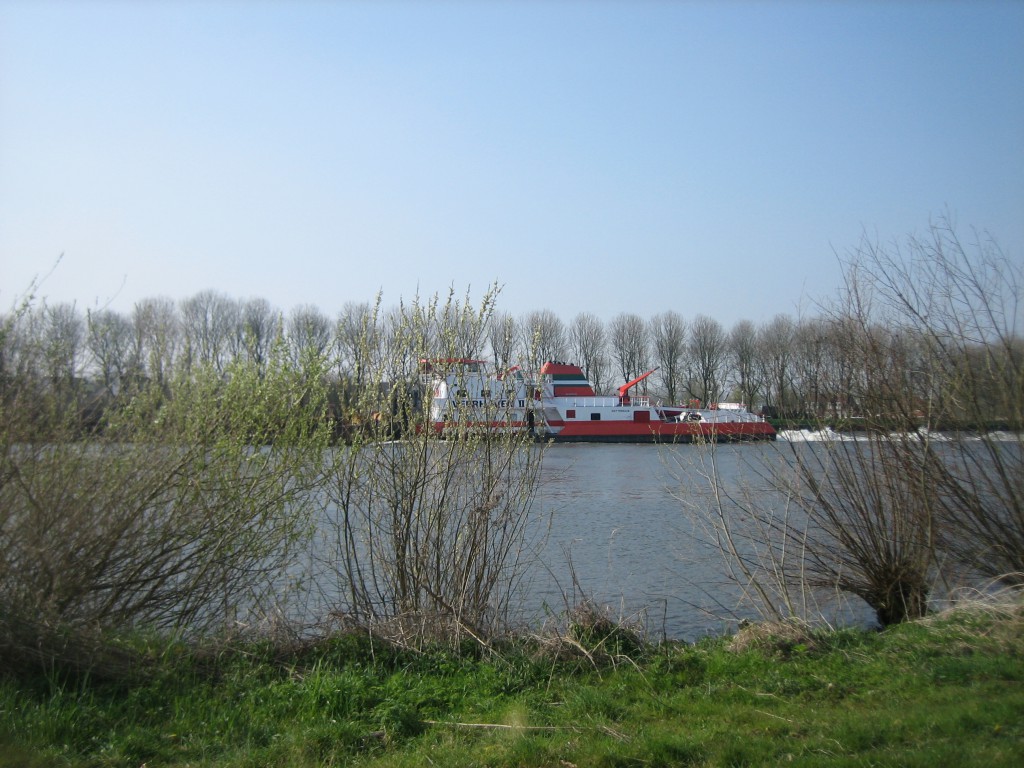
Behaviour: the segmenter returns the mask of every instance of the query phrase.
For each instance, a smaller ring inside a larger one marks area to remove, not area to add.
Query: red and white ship
[[[616,396],[598,396],[580,366],[561,362],[547,362],[541,367],[539,383],[530,382],[516,369],[495,375],[487,372],[485,361],[459,359],[426,362],[425,378],[432,394],[430,417],[439,432],[454,424],[503,431],[529,430],[539,439],[560,442],[618,442],[622,443],[775,440],[776,432],[766,420],[737,403],[720,403],[704,408],[679,405],[669,406],[653,403],[648,395],[631,395],[629,391],[657,370],[651,370],[619,387]]]

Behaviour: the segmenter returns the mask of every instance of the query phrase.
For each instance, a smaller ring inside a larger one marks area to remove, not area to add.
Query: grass
[[[1024,764],[1024,612],[1019,604],[997,609],[961,610],[877,632],[852,631],[816,632],[755,626],[732,638],[709,639],[694,645],[631,646],[627,656],[532,641],[517,641],[490,654],[408,653],[349,635],[286,651],[268,645],[209,652],[181,647],[166,649],[149,675],[134,680],[9,676],[0,683],[0,766],[424,766],[733,766],[782,764],[800,766],[1013,766]]]

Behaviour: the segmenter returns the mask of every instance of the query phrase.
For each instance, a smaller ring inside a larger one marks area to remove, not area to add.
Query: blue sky
[[[833,295],[841,280],[835,254],[855,248],[864,232],[883,241],[925,230],[929,220],[950,213],[963,234],[985,229],[1013,259],[1024,259],[1024,2],[421,2],[68,2],[0,0],[0,310],[8,310],[37,275],[46,299],[128,311],[142,297],[182,298],[211,287],[236,298],[265,297],[281,310],[312,303],[333,316],[348,301],[370,301],[382,290],[385,305],[454,288],[478,296],[494,280],[503,286],[499,306],[514,315],[549,308],[567,321],[583,310],[608,320],[620,312],[708,314],[725,323],[812,311],[815,298]]]

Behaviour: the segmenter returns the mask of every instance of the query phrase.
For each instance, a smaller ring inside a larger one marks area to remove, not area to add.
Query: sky
[[[724,323],[812,313],[818,301],[836,294],[841,281],[840,261],[867,237],[882,244],[926,231],[931,222],[948,215],[963,236],[985,232],[1017,263],[1024,261],[1024,2],[660,2],[630,1],[435,2],[119,0],[0,0],[0,312],[7,312],[33,290],[40,300],[130,312],[136,301],[163,295],[179,301],[209,288],[237,299],[264,298],[283,312],[311,303],[333,317],[349,302],[372,302],[379,293],[385,306],[450,291],[479,300],[490,284],[500,285],[498,308],[516,316],[547,308],[567,322],[583,311],[607,321],[620,313],[708,315]]]

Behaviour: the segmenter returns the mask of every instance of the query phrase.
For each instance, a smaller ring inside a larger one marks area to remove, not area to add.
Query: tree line
[[[437,338],[452,336],[461,356],[490,358],[498,371],[518,365],[534,373],[546,359],[579,362],[599,394],[654,368],[658,371],[641,385],[666,403],[738,401],[770,417],[832,421],[885,413],[898,414],[897,399],[910,397],[910,413],[924,419],[926,411],[941,411],[945,417],[1000,423],[1012,417],[995,396],[1005,383],[998,378],[1019,365],[1023,341],[1013,328],[997,337],[980,329],[955,329],[961,341],[939,368],[931,363],[936,333],[924,315],[917,326],[878,315],[865,316],[868,307],[822,306],[817,314],[801,318],[782,313],[761,324],[742,319],[729,327],[704,314],[688,319],[673,309],[648,317],[622,312],[607,322],[587,311],[565,321],[550,310],[537,310],[518,317],[496,309],[472,328],[458,316],[465,301],[447,304],[451,317],[440,316],[431,331]],[[158,297],[140,300],[127,315],[110,309],[81,310],[73,304],[36,302],[1,318],[0,379],[27,378],[46,388],[81,398],[85,408],[98,409],[138,391],[143,382],[163,385],[173,371],[205,366],[222,374],[238,360],[264,371],[275,349],[296,364],[304,357],[324,358],[338,410],[346,407],[345,391],[382,371],[384,380],[415,382],[417,357],[426,351],[399,347],[406,306],[383,309],[380,302],[347,302],[334,317],[307,303],[282,313],[263,298],[239,300],[208,289],[180,302]],[[979,401],[970,411],[945,406],[967,369]],[[883,385],[865,367],[864,345],[871,346],[872,360],[886,360],[890,375]],[[858,268],[850,262],[848,277]]]

